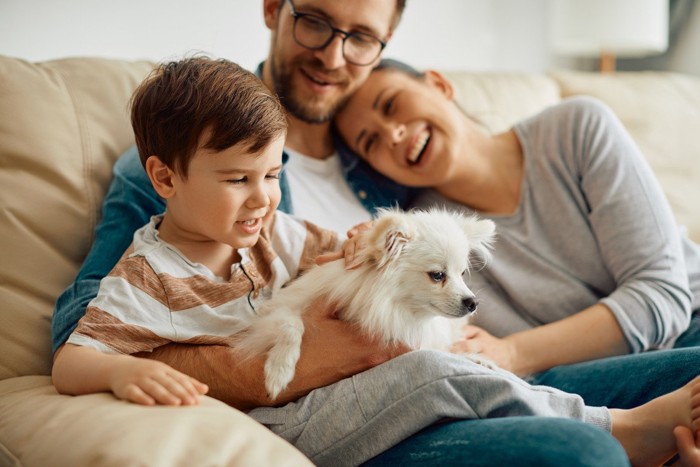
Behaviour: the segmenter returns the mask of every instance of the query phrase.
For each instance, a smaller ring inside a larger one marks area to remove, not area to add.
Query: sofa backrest
[[[576,95],[591,95],[603,101],[615,112],[640,148],[659,180],[679,224],[685,227],[693,240],[700,243],[700,143],[700,77],[664,72],[631,72],[607,73],[568,71],[555,71],[544,74],[527,73],[459,72],[445,73],[455,87],[457,103],[491,131],[503,131],[520,119],[527,117],[565,98]]]
[[[491,132],[500,132],[508,130],[513,124],[537,113],[549,106],[556,104],[561,100],[559,87],[556,81],[545,74],[527,73],[481,72],[452,72],[444,72],[454,87],[456,101],[465,112]]]
[[[128,115],[127,103],[135,87],[153,67],[152,63],[97,59],[68,59],[36,63],[0,56],[0,324],[0,379],[29,374],[49,375],[51,367],[50,321],[55,299],[73,279],[89,248],[105,191],[110,181],[112,163],[133,141]]]
[[[597,97],[611,107],[630,133],[653,169],[667,197],[678,222],[687,228],[691,238],[700,244],[700,77],[667,72],[638,72],[604,73],[560,71],[549,75],[559,84],[562,97],[583,94]]]

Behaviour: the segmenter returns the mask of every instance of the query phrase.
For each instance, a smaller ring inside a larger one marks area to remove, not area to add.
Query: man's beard
[[[315,100],[311,100],[311,105],[307,102],[295,96],[292,81],[293,65],[291,64],[287,67],[277,62],[274,57],[270,61],[273,84],[281,103],[289,114],[306,123],[315,124],[321,124],[330,121],[335,114],[339,109],[347,100],[349,96],[344,96],[331,104],[329,108],[321,109],[312,105]],[[321,63],[317,61],[307,67],[310,68],[323,69]]]

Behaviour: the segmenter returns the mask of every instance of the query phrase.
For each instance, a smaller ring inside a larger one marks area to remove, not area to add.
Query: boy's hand
[[[148,360],[131,356],[124,356],[112,367],[109,382],[112,391],[118,398],[143,405],[197,405],[199,401],[199,396],[207,393],[208,389],[206,385],[191,377],[174,369],[165,363],[153,360]]]
[[[316,263],[320,265],[343,258],[345,258],[345,265],[346,269],[354,269],[361,265],[363,261],[359,253],[366,247],[365,236],[359,234],[368,230],[373,226],[374,221],[368,221],[355,226],[347,232],[348,239],[344,242],[340,250],[336,252],[319,255],[316,259]]]

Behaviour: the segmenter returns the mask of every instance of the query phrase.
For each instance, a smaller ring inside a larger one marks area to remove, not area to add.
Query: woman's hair
[[[404,73],[412,77],[420,79],[424,77],[426,74],[409,65],[404,62],[394,59],[388,58],[384,58],[373,68],[372,72],[384,70],[396,70]]]
[[[257,152],[286,131],[287,125],[285,114],[278,100],[255,75],[232,62],[224,59],[217,60],[205,57],[192,57],[159,65],[136,90],[131,100],[131,119],[137,145],[142,163],[153,154],[169,167],[186,178],[190,160],[200,147],[220,152],[239,143],[247,144],[248,152]]]
[[[402,72],[410,77],[421,80],[425,77],[425,73],[399,60],[388,58],[384,58],[373,68],[372,72],[375,72],[385,70]],[[466,112],[460,103],[454,100],[454,104],[470,119],[478,125],[486,130],[487,126],[478,118]]]

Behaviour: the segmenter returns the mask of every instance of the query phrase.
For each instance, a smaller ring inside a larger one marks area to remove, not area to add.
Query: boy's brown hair
[[[203,57],[192,57],[159,65],[136,90],[131,100],[131,120],[141,161],[144,165],[148,157],[155,155],[170,168],[186,178],[190,161],[197,149],[201,147],[215,151],[221,151],[240,143],[247,144],[247,151],[253,153],[259,151],[277,137],[286,132],[287,124],[283,109],[278,100],[253,73],[228,60]]]

